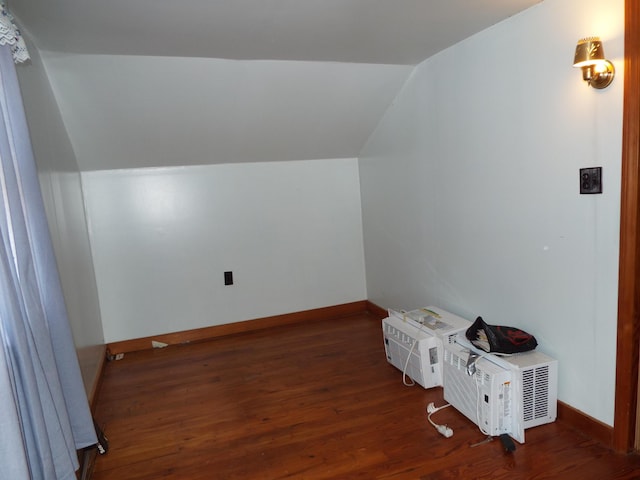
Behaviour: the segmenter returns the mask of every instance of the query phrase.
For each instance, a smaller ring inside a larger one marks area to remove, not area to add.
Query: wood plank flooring
[[[107,363],[96,409],[96,418],[109,439],[110,451],[96,460],[92,480],[175,479],[273,480],[280,479],[463,479],[640,479],[640,457],[616,454],[559,422],[526,430],[526,444],[517,444],[517,451],[506,454],[498,440],[475,447],[469,446],[485,439],[475,426],[451,407],[435,414],[434,419],[453,428],[454,436],[446,440],[427,421],[425,410],[427,403],[444,404],[442,390],[403,386],[401,373],[385,360],[380,321],[366,314],[341,319],[305,323],[219,338],[212,341],[127,354],[122,360]]]

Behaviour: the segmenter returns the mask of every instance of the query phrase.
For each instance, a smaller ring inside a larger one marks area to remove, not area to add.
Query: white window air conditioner
[[[443,385],[443,370],[442,366],[443,350],[443,343],[454,343],[458,333],[463,332],[471,325],[469,321],[436,307],[431,306],[404,313],[389,310],[389,317],[382,320],[385,353],[388,362],[403,372],[403,377],[407,376],[426,389]]]
[[[445,345],[443,368],[443,387],[445,400],[476,424],[484,434],[494,436],[507,434],[520,443],[525,443],[525,429],[555,421],[557,414],[557,384],[558,366],[557,361],[538,351],[533,351],[506,356],[499,356],[487,353],[475,347],[462,336],[458,336],[455,343]]]

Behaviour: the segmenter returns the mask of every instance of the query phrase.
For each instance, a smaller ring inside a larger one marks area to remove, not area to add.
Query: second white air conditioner
[[[389,316],[382,321],[384,344],[387,361],[393,365],[413,380],[425,388],[431,388],[443,385],[442,359],[444,354],[443,345],[455,342],[457,336],[471,325],[469,321],[436,307],[431,306],[404,313],[389,310]]]

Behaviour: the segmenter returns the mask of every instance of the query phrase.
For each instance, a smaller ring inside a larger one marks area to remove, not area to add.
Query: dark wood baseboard
[[[106,357],[106,350],[107,346],[103,343],[76,348],[76,354],[85,392],[90,405],[93,406],[97,393],[99,389]]]
[[[603,445],[609,447],[613,447],[613,427],[606,424],[563,402],[558,401],[557,408],[557,419],[578,431],[597,441]]]
[[[152,349],[152,341],[160,342],[169,345],[183,344],[202,341],[218,337],[296,323],[340,318],[362,313],[368,311],[368,304],[366,300],[339,305],[256,319],[184,331],[109,343],[107,347],[110,357],[117,354]]]
[[[95,410],[95,404],[96,404],[102,382],[104,367],[106,362],[107,352],[107,347],[105,344],[101,349],[102,354],[101,354],[99,359],[95,377],[89,389],[88,394],[88,399],[92,414]]]
[[[381,320],[387,317],[388,315],[388,310],[381,307],[367,300],[366,304],[367,306],[367,310],[368,312],[376,317]]]
[[[89,364],[91,372],[90,378],[84,379],[85,383],[85,389],[89,403],[89,407],[94,420],[97,421],[95,417],[96,407],[102,384],[104,369],[107,359],[107,345],[98,345],[92,348],[90,358],[85,349],[78,354],[82,369],[84,361],[85,370],[88,369],[86,364]],[[77,480],[90,480],[98,449],[93,445],[76,451],[80,467],[76,473]]]

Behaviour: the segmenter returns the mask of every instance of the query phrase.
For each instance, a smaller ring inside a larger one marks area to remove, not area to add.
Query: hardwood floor
[[[403,386],[401,373],[385,361],[380,321],[364,314],[337,320],[312,322],[229,336],[206,342],[126,354],[122,360],[107,363],[96,409],[96,417],[109,439],[110,451],[96,460],[92,479],[244,479],[454,479],[640,479],[640,456],[618,455],[559,422],[526,430],[526,444],[518,444],[515,453],[505,453],[498,439],[475,447],[469,446],[485,438],[473,424],[451,407],[437,413],[433,419],[454,429],[453,438],[442,438],[427,421],[425,410],[427,403],[444,404],[442,390]]]

